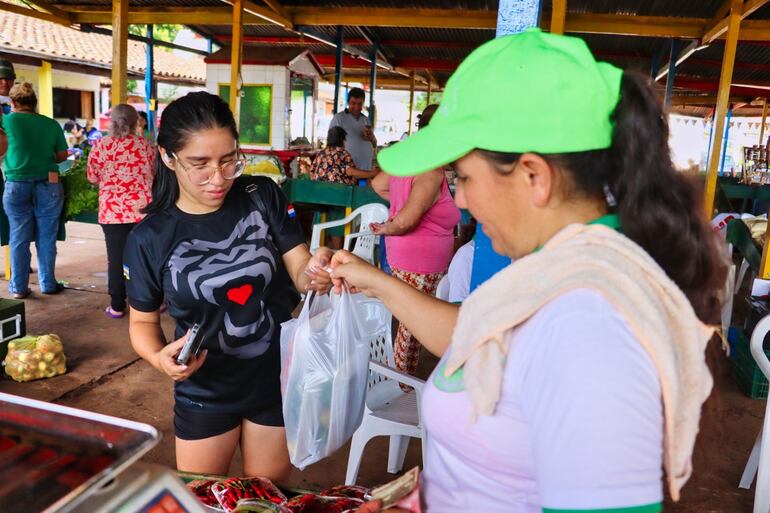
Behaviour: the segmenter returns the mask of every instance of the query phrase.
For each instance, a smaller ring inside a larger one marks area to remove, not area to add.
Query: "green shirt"
[[[55,154],[68,149],[63,130],[57,121],[39,114],[25,113],[12,113],[3,117],[2,123],[8,138],[8,150],[3,161],[3,169],[5,173],[6,180],[15,181],[46,179],[50,171],[58,171],[58,166],[55,159]]]

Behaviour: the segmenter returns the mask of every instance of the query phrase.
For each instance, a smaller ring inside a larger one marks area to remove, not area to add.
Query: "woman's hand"
[[[369,227],[372,232],[377,235],[388,235],[386,227],[388,223],[370,223]]]
[[[361,292],[370,297],[377,296],[374,290],[379,281],[388,278],[383,272],[360,258],[345,250],[341,250],[334,253],[331,263],[332,270],[331,277],[336,292],[340,294],[343,284],[347,285],[351,292]]]
[[[319,247],[313,256],[309,259],[304,273],[308,276],[310,280],[306,287],[307,291],[314,291],[321,294],[326,294],[331,287],[332,281],[328,269],[334,253],[331,249],[324,247]]]
[[[189,335],[189,329],[188,332],[182,337],[173,342],[168,344],[156,354],[157,362],[156,367],[164,372],[176,381],[182,381],[187,379],[199,369],[205,361],[208,350],[204,350],[197,356],[192,355],[186,365],[180,365],[176,363],[176,358],[184,345]]]

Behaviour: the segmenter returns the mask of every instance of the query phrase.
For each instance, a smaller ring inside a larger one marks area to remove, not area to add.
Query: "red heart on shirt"
[[[227,298],[232,301],[242,306],[247,302],[253,291],[253,287],[249,284],[245,284],[237,288],[234,288],[227,291]]]

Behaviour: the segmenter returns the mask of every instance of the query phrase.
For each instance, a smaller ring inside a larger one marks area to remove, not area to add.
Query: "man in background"
[[[342,127],[346,131],[345,149],[351,154],[356,168],[365,171],[371,171],[373,162],[374,150],[377,144],[369,118],[362,113],[366,93],[360,88],[352,88],[348,95],[348,105],[345,111],[337,113],[333,118],[330,124],[330,128],[337,127]]]
[[[0,105],[2,108],[2,114],[9,114],[11,111],[11,105],[9,96],[11,87],[13,86],[16,78],[15,71],[12,63],[6,59],[0,59]]]

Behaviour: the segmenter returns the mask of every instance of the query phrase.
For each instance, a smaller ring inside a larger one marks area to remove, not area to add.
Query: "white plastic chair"
[[[770,418],[768,408],[766,410],[762,429],[758,435],[740,481],[739,488],[750,489],[753,479],[757,476],[753,513],[767,513],[770,509]],[[770,330],[770,314],[757,323],[751,335],[750,344],[751,353],[759,368],[766,377],[770,378],[770,361],[764,352],[763,345],[765,337]]]
[[[370,349],[370,374],[366,399],[366,406],[362,422],[352,437],[345,482],[349,485],[354,484],[357,478],[364,450],[369,440],[377,436],[390,436],[387,472],[394,474],[402,470],[410,436],[421,439],[423,462],[425,458],[425,432],[420,411],[424,382],[395,368],[391,337],[389,335],[372,342]],[[407,393],[400,388],[401,383],[413,387],[414,391]]]
[[[311,254],[320,246],[321,234],[323,230],[334,227],[347,225],[360,216],[359,229],[360,231],[346,235],[344,241],[344,249],[350,250],[352,239],[358,239],[352,252],[370,263],[374,264],[375,247],[379,237],[370,231],[368,227],[372,223],[382,223],[388,220],[388,208],[378,203],[371,203],[358,208],[343,219],[316,224],[313,227],[310,248]]]
[[[450,283],[448,277],[448,275],[444,275],[439,282],[436,289],[435,296],[437,298],[446,301],[448,301],[450,289]]]

